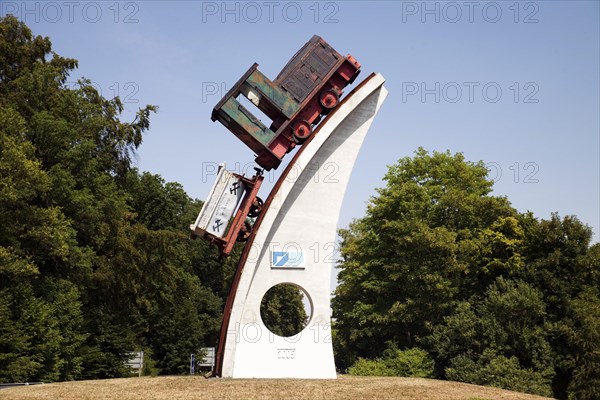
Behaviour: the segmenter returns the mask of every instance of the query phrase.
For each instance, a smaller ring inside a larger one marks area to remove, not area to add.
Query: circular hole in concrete
[[[288,337],[296,335],[306,327],[312,315],[312,305],[309,297],[305,291],[300,287],[294,284],[288,283],[281,283],[270,288],[263,297],[261,303],[260,312],[262,320],[265,325],[270,331],[279,336]]]

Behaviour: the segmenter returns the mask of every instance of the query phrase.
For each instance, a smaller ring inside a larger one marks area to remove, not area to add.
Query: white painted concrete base
[[[356,158],[372,121],[387,95],[387,91],[383,86],[384,78],[378,74],[371,78],[340,106],[318,133],[305,147],[280,187],[264,216],[253,242],[247,244],[252,247],[243,270],[233,306],[227,334],[221,376],[237,378],[315,378],[332,379],[336,378],[330,327],[330,283],[338,218],[344,195]],[[273,286],[280,283],[291,283],[299,286],[307,293],[313,309],[307,327],[295,337],[285,338],[271,333],[261,321],[260,304],[265,293]],[[278,268],[273,268],[273,252],[282,252],[275,254],[275,262],[283,265]],[[282,257],[283,253],[291,257],[286,263]]]

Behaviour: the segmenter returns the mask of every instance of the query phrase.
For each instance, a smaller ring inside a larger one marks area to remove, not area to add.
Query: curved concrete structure
[[[271,193],[238,267],[239,274],[233,284],[234,296],[230,300],[231,312],[223,322],[227,328],[225,342],[222,348],[220,373],[221,377],[246,378],[336,378],[330,327],[330,285],[339,214],[347,184],[357,156],[367,132],[388,91],[383,87],[384,79],[380,74],[373,74],[357,87],[329,117],[314,136],[298,152]],[[265,293],[272,287],[281,283],[291,283],[300,287],[307,293],[312,309],[307,327],[296,336],[285,338],[271,333],[261,321],[260,304]]]

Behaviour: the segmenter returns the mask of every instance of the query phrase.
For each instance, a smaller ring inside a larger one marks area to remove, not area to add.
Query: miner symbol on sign
[[[219,229],[223,224],[220,219],[216,219],[215,222],[214,227],[213,225],[213,230],[217,232],[220,232],[220,229]]]
[[[230,189],[230,193],[233,194],[237,194],[237,190],[240,186],[240,182],[237,182],[237,181],[233,183],[231,188]]]

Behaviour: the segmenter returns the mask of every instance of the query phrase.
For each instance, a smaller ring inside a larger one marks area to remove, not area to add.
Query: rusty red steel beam
[[[241,227],[244,223],[252,205],[253,200],[255,199],[264,178],[263,176],[258,174],[251,179],[249,179],[238,175],[247,186],[252,188],[247,191],[241,204],[243,205],[238,209],[224,242],[222,245],[222,254],[226,256],[230,254],[236,241],[237,236],[241,229]]]

